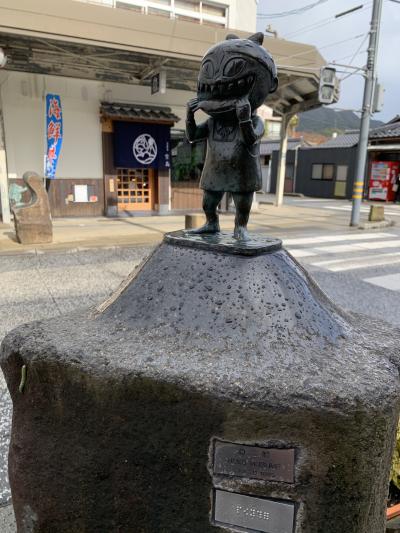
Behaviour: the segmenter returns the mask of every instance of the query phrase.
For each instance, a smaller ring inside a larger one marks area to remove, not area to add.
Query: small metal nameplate
[[[214,499],[214,512],[213,516],[215,525],[234,526],[242,528],[247,532],[286,533],[293,533],[294,525],[295,507],[294,503],[290,502],[286,503],[219,490],[215,490]]]
[[[214,474],[218,474],[242,477],[246,477],[252,479],[287,482],[294,483],[294,469],[295,449],[289,449],[267,448],[216,441],[214,455]]]

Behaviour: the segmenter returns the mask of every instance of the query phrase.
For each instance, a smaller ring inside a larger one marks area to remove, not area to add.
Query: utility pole
[[[360,132],[357,154],[355,177],[352,200],[351,226],[358,226],[360,219],[360,209],[363,195],[369,133],[370,121],[372,110],[372,103],[376,79],[377,63],[376,59],[379,40],[381,17],[383,0],[374,0],[372,14],[368,53],[367,67],[365,73],[365,81]]]
[[[274,205],[277,207],[281,207],[283,204],[284,186],[285,182],[286,166],[286,162],[288,139],[288,128],[291,116],[292,115],[287,114],[283,114],[282,117],[280,136],[279,163],[278,164],[277,179],[275,197]]]

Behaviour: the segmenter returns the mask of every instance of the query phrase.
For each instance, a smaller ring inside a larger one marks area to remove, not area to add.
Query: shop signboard
[[[152,124],[116,121],[114,125],[114,167],[119,168],[134,168],[141,169],[145,168],[160,169],[170,169],[170,126],[162,124]]]
[[[63,135],[63,119],[62,114],[61,99],[59,95],[51,94],[46,94],[46,129],[47,147],[45,161],[45,176],[50,179],[54,179],[61,150]]]

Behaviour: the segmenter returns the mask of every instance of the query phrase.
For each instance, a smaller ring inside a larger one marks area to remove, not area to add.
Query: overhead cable
[[[337,18],[335,16],[332,16],[322,19],[297,30],[281,36],[286,39],[287,38],[289,39],[295,36],[301,35],[328,25],[334,23],[343,19],[343,17]],[[372,5],[372,1],[365,3],[363,8],[359,10],[360,13],[367,10]],[[348,13],[353,14],[354,12]]]
[[[301,14],[329,1],[330,0],[318,0],[315,2],[299,8],[288,11],[277,13],[259,13],[257,18],[266,18],[270,19],[275,18],[281,18],[289,16]]]
[[[338,41],[319,47],[318,50],[322,50],[333,46],[354,40],[360,39],[361,38],[365,36],[365,34],[361,34],[356,36],[352,37],[339,41]],[[286,59],[304,56],[305,55],[316,52],[316,49],[312,48],[303,52],[295,53],[297,54],[288,55],[288,56],[280,54],[276,54],[276,57]]]

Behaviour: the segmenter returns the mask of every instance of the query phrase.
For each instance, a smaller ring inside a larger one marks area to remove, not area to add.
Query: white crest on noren
[[[135,140],[132,147],[134,156],[139,163],[147,165],[151,164],[155,160],[157,156],[158,151],[156,141],[150,134],[145,133],[138,136]]]

